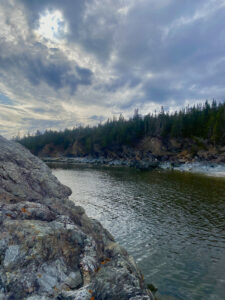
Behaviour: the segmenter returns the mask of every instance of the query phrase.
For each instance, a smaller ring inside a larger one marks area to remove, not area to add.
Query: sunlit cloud
[[[63,16],[61,11],[57,10],[51,12],[47,10],[40,16],[39,21],[39,25],[38,29],[35,30],[36,35],[40,36],[39,37],[51,40],[56,41],[65,37],[65,36],[68,32],[68,25]]]

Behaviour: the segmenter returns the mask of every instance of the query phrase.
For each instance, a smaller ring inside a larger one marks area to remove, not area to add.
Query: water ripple
[[[153,282],[159,289],[162,294],[167,294],[182,300],[197,299],[221,300],[225,298],[225,291],[224,287],[225,277],[224,271],[225,259],[225,180],[172,171],[139,172],[134,170],[121,169],[91,168],[78,167],[74,169],[55,169],[54,173],[60,181],[72,188],[73,193],[71,198],[75,203],[84,207],[88,215],[99,220],[134,257],[145,276],[146,282]]]

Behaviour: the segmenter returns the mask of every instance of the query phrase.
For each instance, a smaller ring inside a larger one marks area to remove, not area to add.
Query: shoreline
[[[220,163],[204,160],[206,161],[188,161],[184,162],[178,161],[174,162],[168,161],[148,160],[139,160],[117,159],[102,158],[84,157],[62,157],[41,157],[42,160],[47,163],[62,163],[72,165],[82,165],[116,167],[128,167],[135,168],[139,170],[151,170],[155,169],[168,170],[173,170],[182,172],[186,172],[208,176],[219,177],[225,177],[225,163]]]

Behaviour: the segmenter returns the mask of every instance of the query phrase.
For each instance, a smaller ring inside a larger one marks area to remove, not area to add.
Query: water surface
[[[76,204],[84,207],[88,215],[97,219],[113,234],[117,241],[127,249],[129,253],[133,255],[143,273],[147,283],[154,283],[163,295],[172,296],[176,299],[193,300],[225,300],[225,178],[215,178],[173,171],[152,171],[142,172],[126,168],[90,168],[79,166],[70,167],[65,165],[51,165],[56,168],[52,171],[61,182],[71,187],[73,193],[71,198]]]

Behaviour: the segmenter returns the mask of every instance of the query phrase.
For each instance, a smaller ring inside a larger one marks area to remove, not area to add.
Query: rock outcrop
[[[88,218],[83,209],[68,199],[71,192],[69,188],[61,184],[52,174],[50,169],[41,161],[20,145],[0,137],[0,299],[17,300],[23,299],[32,300],[59,299],[90,300],[105,300],[110,299],[115,300],[132,299],[130,300],[153,299],[149,291],[145,289],[143,279],[133,260],[122,247],[116,244],[112,236],[96,220]]]

